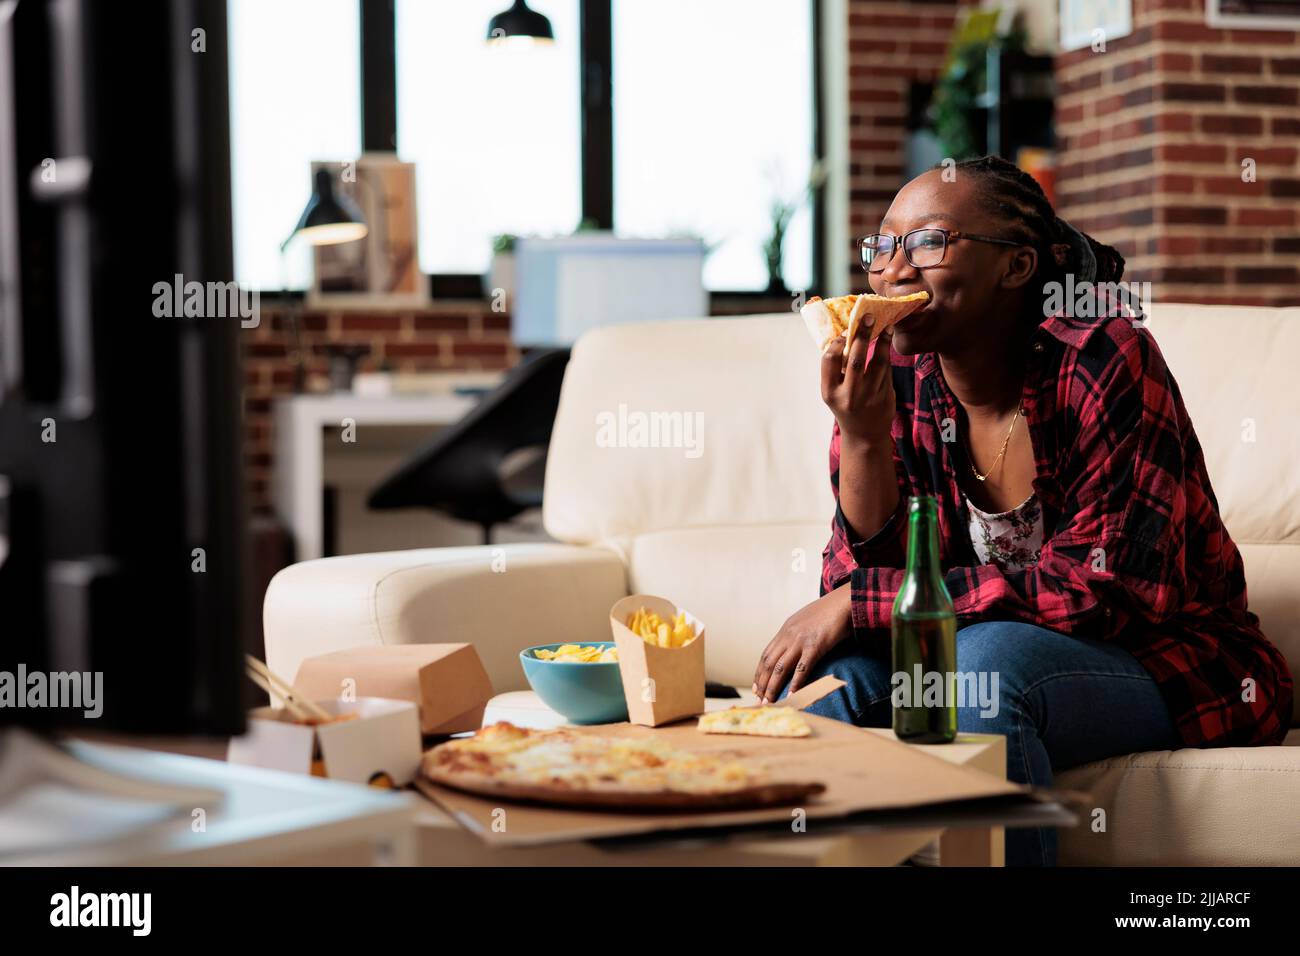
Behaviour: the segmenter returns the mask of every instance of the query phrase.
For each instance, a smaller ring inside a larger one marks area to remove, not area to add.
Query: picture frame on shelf
[[[313,178],[321,168],[329,172],[337,190],[352,200],[360,209],[369,230],[363,240],[314,247],[312,281],[306,296],[307,308],[397,308],[418,306],[429,300],[428,282],[419,265],[415,164],[400,161],[393,153],[366,153],[354,162],[313,162],[310,167]]]

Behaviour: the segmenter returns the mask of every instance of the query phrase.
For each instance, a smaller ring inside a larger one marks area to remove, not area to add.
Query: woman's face
[[[880,272],[868,272],[871,291],[884,296],[899,296],[922,291],[930,293],[930,304],[896,324],[892,347],[901,354],[928,352],[959,354],[981,340],[993,342],[1012,330],[1019,318],[1025,286],[1036,265],[1036,253],[1029,247],[1014,247],[961,239],[950,242],[940,265],[918,269],[910,265],[899,247]],[[881,233],[900,237],[915,229],[934,227],[1010,239],[1008,227],[988,213],[979,201],[977,179],[957,173],[956,181],[944,182],[941,170],[932,170],[911,181],[897,194],[881,225]]]

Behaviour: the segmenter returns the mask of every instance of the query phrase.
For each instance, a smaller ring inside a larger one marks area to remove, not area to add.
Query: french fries
[[[656,613],[642,607],[627,618],[626,625],[628,629],[648,643],[663,648],[680,648],[691,642],[696,636],[694,628],[686,619],[684,612],[680,612],[667,622]]]
[[[575,644],[564,644],[554,650],[538,649],[534,653],[537,659],[550,661],[574,663],[618,663],[617,649],[613,647],[583,646]]]

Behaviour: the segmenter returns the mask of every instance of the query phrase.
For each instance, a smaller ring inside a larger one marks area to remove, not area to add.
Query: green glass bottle
[[[904,578],[893,607],[891,623],[892,639],[893,730],[899,739],[917,744],[953,742],[957,733],[957,712],[955,696],[956,651],[956,618],[953,604],[944,582],[939,556],[937,502],[932,496],[909,498],[907,564]]]

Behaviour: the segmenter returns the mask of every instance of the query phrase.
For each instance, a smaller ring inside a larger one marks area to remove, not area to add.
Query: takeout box
[[[890,825],[935,827],[935,816],[947,813],[956,819],[963,810],[1006,816],[1052,800],[1083,806],[1081,795],[1036,789],[930,754],[927,747],[912,745],[829,718],[805,713],[814,735],[807,738],[778,738],[700,733],[694,720],[656,729],[624,723],[566,728],[574,733],[633,739],[653,738],[677,748],[704,754],[718,754],[767,769],[775,780],[820,782],[826,789],[800,806],[808,821],[808,833],[816,833],[818,820],[831,827],[844,819]],[[788,805],[749,809],[648,812],[608,807],[589,809],[510,801],[457,790],[419,777],[417,789],[490,847],[522,847],[665,832],[789,825],[793,808]],[[775,704],[801,709],[844,686],[840,680],[827,675]],[[909,812],[930,816],[922,823],[906,821]],[[504,805],[509,826],[500,826]],[[959,741],[985,736],[962,734]]]
[[[356,716],[334,722],[311,725],[298,722],[285,708],[262,707],[249,711],[246,734],[231,739],[226,760],[233,763],[367,784],[386,774],[395,786],[404,786],[415,778],[422,754],[417,707],[413,702],[363,697],[353,701],[326,698],[316,701],[328,714]]]
[[[473,645],[466,643],[360,646],[304,659],[292,683],[302,693],[310,698],[371,697],[410,701],[418,707],[421,732],[426,735],[448,735],[480,728],[485,708],[493,693],[491,682]]]
[[[705,708],[705,626],[688,611],[659,596],[639,594],[625,597],[614,604],[610,612],[610,623],[618,653],[620,670],[630,723],[653,727],[702,713]],[[681,610],[696,632],[695,638],[681,648],[662,648],[648,643],[626,626],[625,621],[642,606],[668,621]]]

